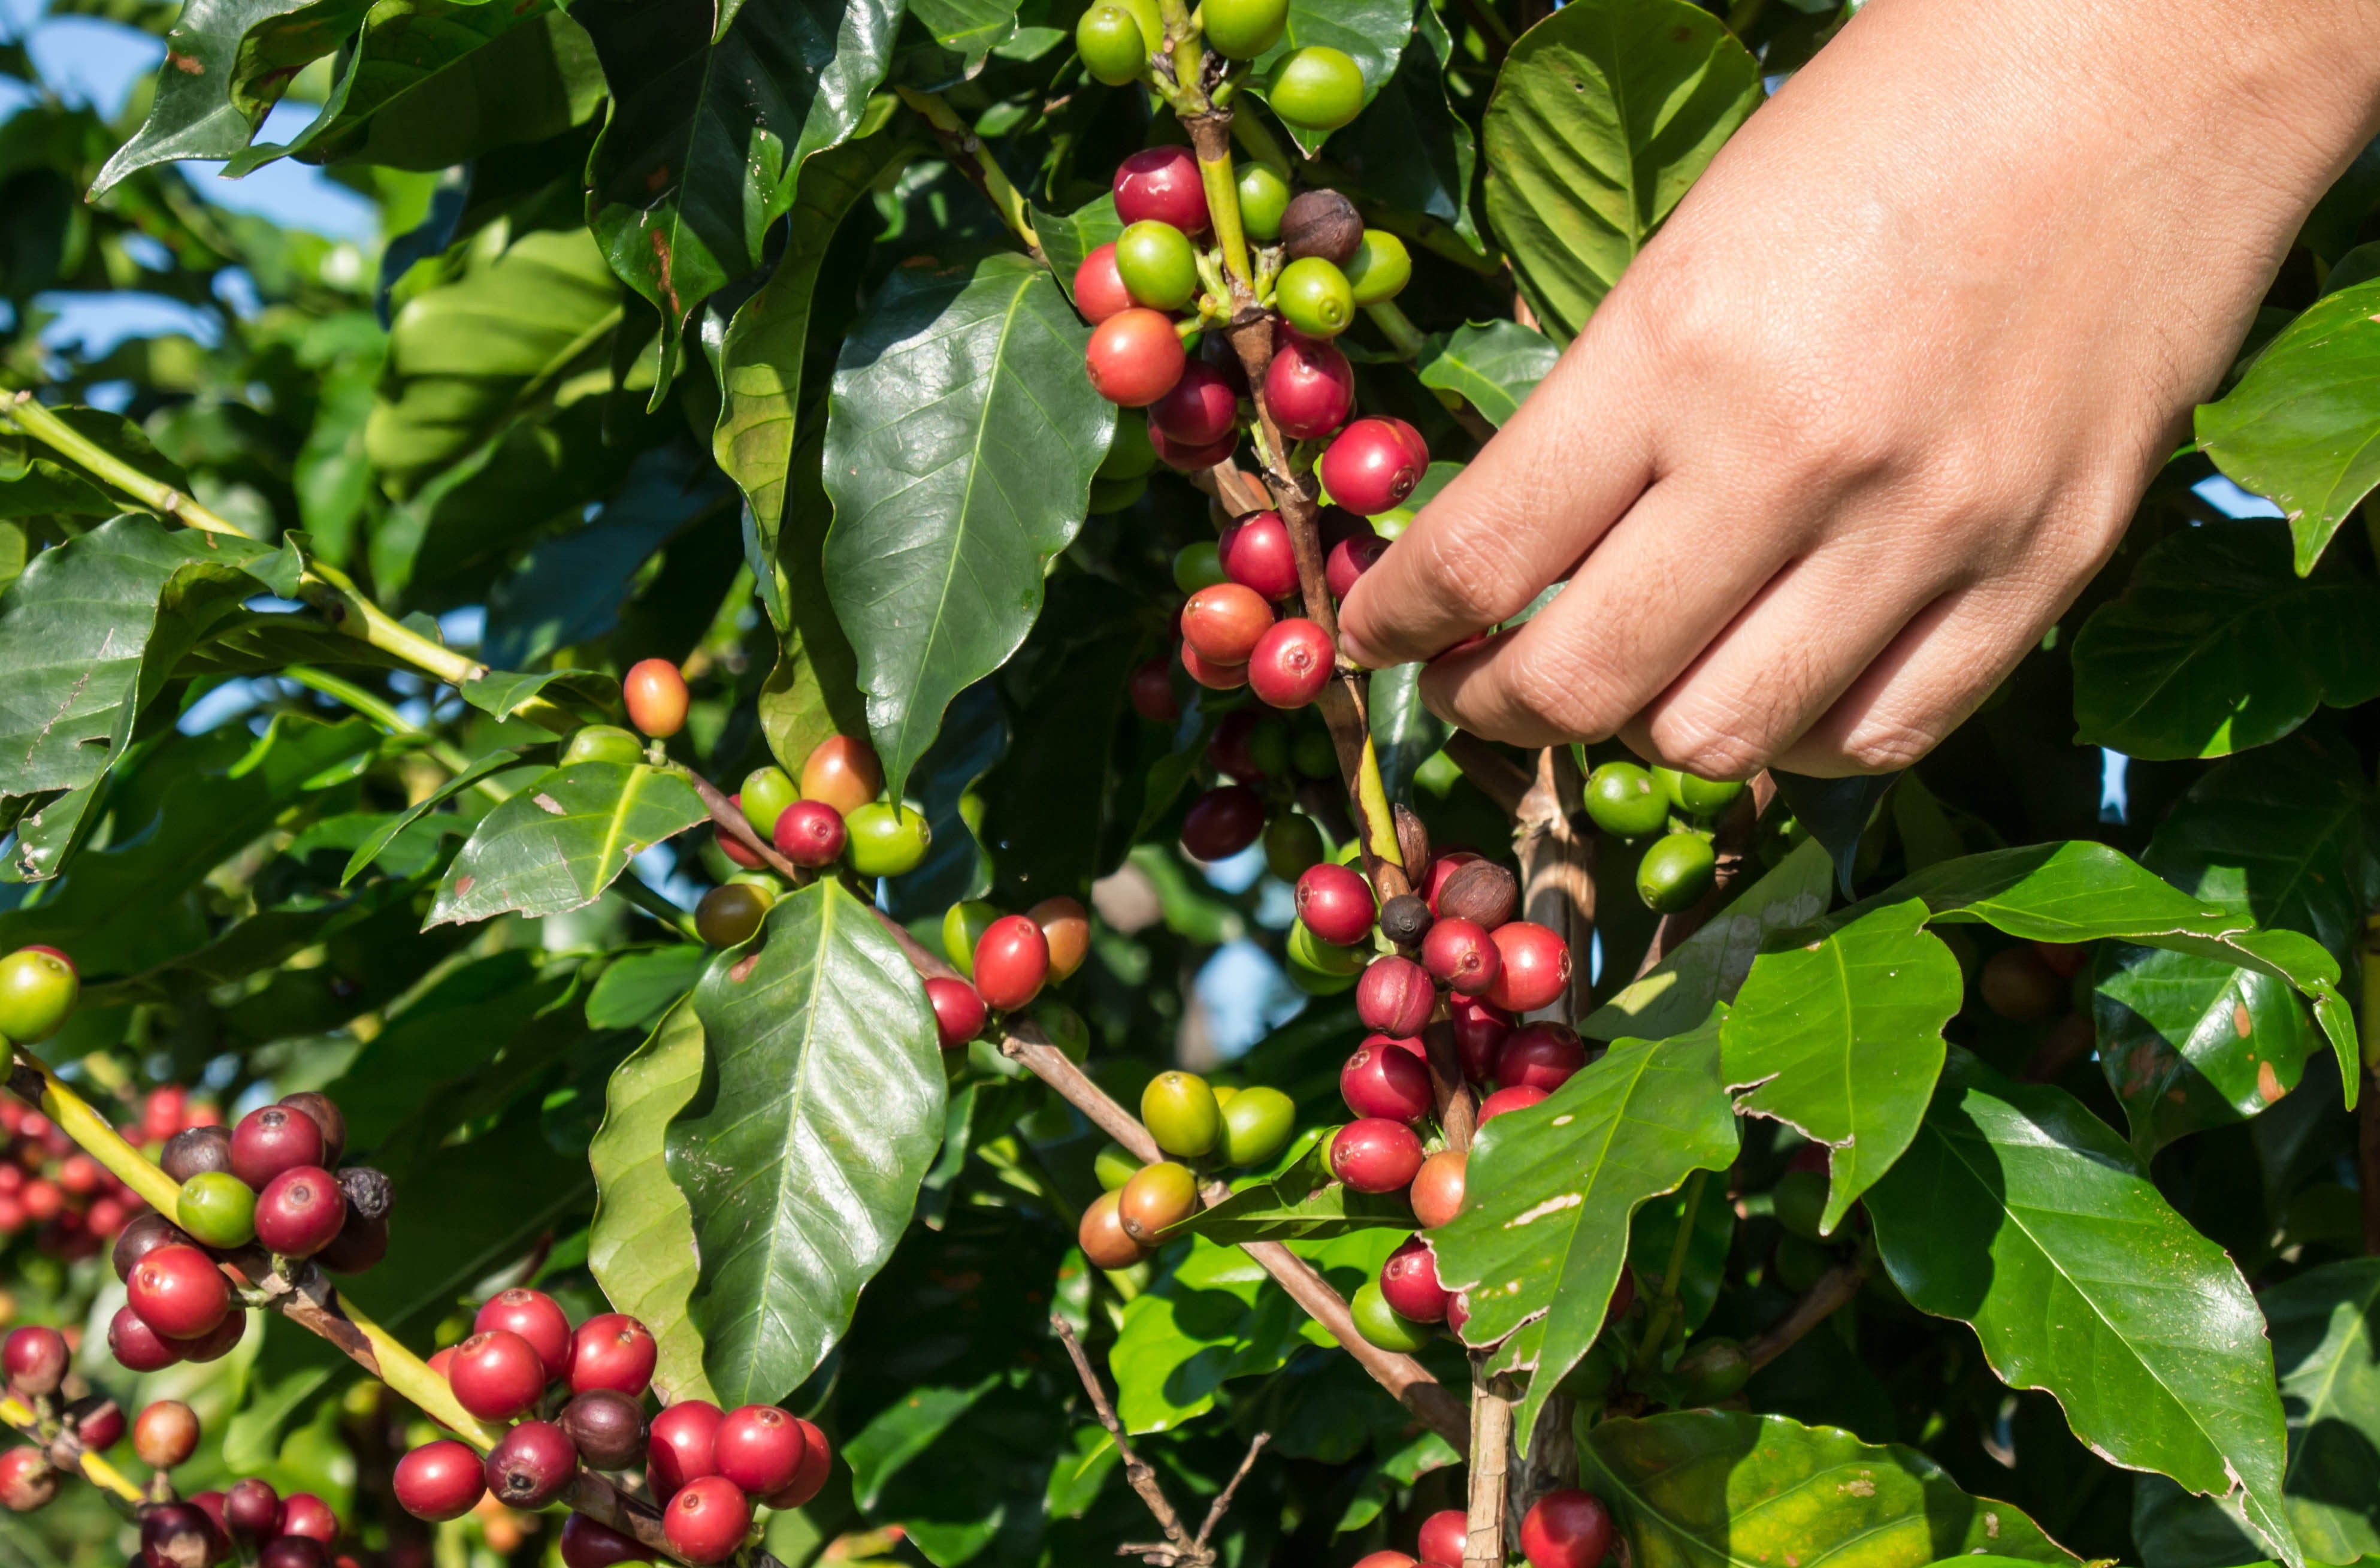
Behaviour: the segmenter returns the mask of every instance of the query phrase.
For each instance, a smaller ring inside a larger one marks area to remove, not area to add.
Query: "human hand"
[[[1874,0],[1730,142],[1519,413],[1360,580],[1342,609],[1342,648],[1368,667],[1428,658],[1518,612],[1558,577],[1569,586],[1526,625],[1432,662],[1421,687],[1432,710],[1481,735],[1529,746],[1619,735],[1641,755],[1709,777],[1742,777],[1767,763],[1824,776],[1907,766],[1946,735],[2013,668],[2115,548],[2142,492],[2220,379],[2308,209],[2373,132],[2380,91],[2380,13],[2353,0],[2286,6]]]

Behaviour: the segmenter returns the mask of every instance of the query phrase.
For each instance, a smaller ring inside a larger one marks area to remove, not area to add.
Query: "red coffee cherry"
[[[1259,512],[1242,518],[1224,529],[1218,544],[1219,557],[1228,577],[1271,601],[1285,598],[1300,590],[1293,548],[1285,522],[1274,512]]]
[[[311,1117],[293,1108],[273,1104],[249,1112],[235,1128],[231,1141],[231,1171],[240,1181],[260,1192],[276,1176],[290,1169],[322,1166],[325,1144],[320,1125]]]
[[[566,1516],[560,1536],[560,1553],[565,1568],[615,1568],[619,1563],[651,1563],[653,1553],[638,1540],[597,1522],[587,1515],[574,1512]]]
[[[1366,879],[1350,868],[1325,861],[1308,869],[1299,877],[1293,895],[1297,916],[1319,939],[1338,946],[1353,945],[1368,936],[1377,915],[1374,893]]]
[[[622,1470],[645,1457],[648,1429],[641,1405],[631,1396],[610,1390],[598,1390],[575,1395],[564,1408],[557,1423],[577,1447],[582,1460],[593,1469]]]
[[[1373,535],[1358,535],[1340,541],[1331,547],[1326,558],[1325,576],[1327,589],[1334,599],[1342,600],[1350,593],[1357,578],[1371,567],[1387,550],[1389,541]]]
[[[1356,1562],[1354,1568],[1420,1568],[1415,1559],[1407,1554],[1390,1550],[1381,1550],[1368,1554]]]
[[[313,1494],[298,1493],[283,1499],[279,1527],[285,1537],[301,1537],[316,1540],[327,1547],[336,1542],[339,1532],[339,1523],[335,1514],[325,1502]]]
[[[574,1393],[603,1388],[632,1396],[642,1394],[649,1385],[657,1359],[657,1346],[647,1327],[627,1315],[613,1313],[589,1318],[576,1330],[569,1378]]]
[[[467,1445],[455,1440],[441,1440],[410,1451],[397,1463],[393,1475],[394,1491],[399,1505],[415,1517],[434,1523],[455,1518],[470,1512],[485,1494],[483,1466],[480,1456]]]
[[[813,1423],[806,1419],[795,1418],[805,1439],[803,1457],[794,1478],[785,1488],[761,1500],[771,1507],[780,1509],[803,1506],[815,1497],[828,1477],[832,1464],[832,1449],[823,1432]]]
[[[1421,962],[1432,976],[1458,993],[1474,994],[1489,989],[1501,970],[1501,954],[1488,931],[1475,922],[1459,918],[1437,920],[1425,936],[1421,947]]]
[[[703,1400],[683,1400],[663,1409],[650,1423],[648,1448],[648,1477],[657,1494],[666,1498],[694,1480],[716,1475],[715,1435],[723,1416],[717,1405]]]
[[[1247,684],[1248,674],[1246,664],[1220,665],[1202,658],[1186,640],[1177,650],[1183,666],[1200,686],[1216,690],[1233,690]]]
[[[1121,1188],[1104,1193],[1087,1206],[1078,1226],[1078,1244],[1087,1259],[1097,1268],[1112,1270],[1132,1267],[1145,1256],[1145,1248],[1123,1227],[1121,1216]]]
[[[87,1451],[99,1452],[111,1447],[124,1436],[127,1427],[126,1416],[114,1400],[102,1393],[93,1393],[70,1403],[62,1414],[63,1424],[74,1432]]]
[[[337,1106],[325,1096],[316,1091],[299,1091],[282,1097],[278,1104],[300,1111],[315,1121],[322,1133],[324,1140],[324,1156],[322,1163],[325,1168],[335,1168],[345,1149],[346,1139],[346,1123]]]
[[[1213,467],[1229,459],[1238,445],[1237,433],[1230,433],[1211,443],[1193,445],[1175,441],[1161,431],[1152,428],[1149,434],[1152,448],[1161,462],[1176,472],[1193,473]]]
[[[1287,335],[1278,345],[1265,378],[1267,404],[1283,435],[1292,441],[1325,438],[1345,422],[1354,407],[1354,377],[1345,355],[1332,344]]]
[[[823,803],[845,817],[879,797],[884,784],[880,760],[867,740],[836,734],[820,742],[804,761],[798,786],[801,799]]]
[[[1161,656],[1148,660],[1135,668],[1129,681],[1129,696],[1133,706],[1141,718],[1155,723],[1170,725],[1179,722],[1182,711],[1172,690],[1168,661]]]
[[[248,1319],[245,1311],[234,1307],[212,1331],[197,1338],[170,1341],[171,1345],[179,1359],[195,1364],[206,1364],[219,1359],[238,1344],[244,1336]]]
[[[714,1460],[719,1475],[748,1494],[765,1497],[790,1485],[799,1471],[806,1442],[799,1422],[786,1411],[770,1405],[747,1405],[724,1415],[713,1439]]]
[[[235,1483],[226,1490],[225,1505],[225,1525],[235,1541],[253,1545],[279,1535],[282,1501],[275,1489],[260,1478],[247,1478]]]
[[[1436,999],[1435,985],[1421,966],[1400,955],[1388,955],[1372,960],[1355,987],[1357,1014],[1366,1027],[1400,1038],[1417,1037],[1427,1021]]]
[[[1028,1005],[1046,981],[1050,971],[1050,952],[1047,940],[1038,924],[1028,916],[1010,915],[992,921],[978,942],[974,956],[974,984],[988,1007],[1003,1013]]]
[[[1503,1088],[1524,1087],[1543,1089],[1550,1095],[1586,1064],[1586,1051],[1577,1034],[1563,1025],[1548,1021],[1527,1025],[1512,1034],[1498,1055],[1497,1079]]]
[[[62,1335],[53,1328],[28,1325],[12,1331],[0,1349],[0,1370],[4,1370],[9,1384],[25,1395],[40,1398],[55,1393],[62,1382],[69,1361],[69,1351]]]
[[[1334,504],[1367,518],[1391,509],[1401,504],[1419,483],[1429,463],[1427,446],[1410,425],[1390,418],[1367,417],[1347,426],[1323,453],[1318,470]]]
[[[186,1403],[164,1399],[149,1404],[140,1411],[132,1425],[134,1450],[140,1460],[153,1470],[167,1471],[185,1464],[195,1451],[200,1436],[200,1425],[194,1412]]]
[[[648,658],[632,665],[623,678],[623,701],[631,723],[650,738],[662,739],[676,734],[686,723],[690,699],[686,684],[677,666],[664,658]]]
[[[1377,1195],[1402,1190],[1412,1183],[1424,1160],[1419,1136],[1402,1122],[1369,1116],[1348,1124],[1332,1136],[1329,1165],[1341,1181],[1355,1190]]]
[[[1511,1015],[1488,1001],[1457,995],[1450,997],[1449,1011],[1458,1053],[1467,1080],[1481,1084],[1493,1078],[1499,1054],[1514,1024]]]
[[[39,1451],[30,1446],[20,1446],[0,1453],[0,1505],[16,1513],[33,1511],[46,1505],[55,1497],[58,1484],[56,1473]]]
[[[925,979],[926,993],[935,1014],[939,1044],[946,1051],[963,1048],[981,1031],[989,1015],[983,997],[966,981],[953,978],[932,977]]]
[[[1560,936],[1546,927],[1528,921],[1512,921],[1495,929],[1492,939],[1501,956],[1501,970],[1487,990],[1488,1000],[1518,1015],[1551,1004],[1571,983],[1573,968],[1572,954]]]
[[[1365,1047],[1400,1050],[1409,1054],[1427,1067],[1428,1057],[1427,1046],[1423,1039],[1412,1038],[1398,1038],[1374,1032],[1366,1036],[1360,1044]]]
[[[1263,800],[1255,791],[1243,785],[1227,785],[1209,790],[1195,800],[1184,816],[1180,841],[1184,851],[1196,860],[1209,861],[1222,860],[1249,847],[1263,832],[1266,815]]]
[[[456,1346],[445,1374],[458,1404],[474,1416],[488,1421],[507,1421],[534,1406],[547,1381],[543,1361],[528,1342],[515,1333],[503,1330],[476,1332]]]
[[[483,1481],[488,1491],[507,1506],[527,1510],[539,1508],[556,1498],[577,1475],[578,1456],[575,1443],[556,1424],[533,1419],[516,1424],[492,1449],[485,1461]]]
[[[1207,758],[1218,771],[1236,782],[1250,784],[1259,784],[1268,775],[1256,760],[1255,747],[1260,730],[1268,722],[1268,716],[1245,707],[1224,715],[1207,745]]]
[[[337,1236],[346,1219],[346,1203],[336,1179],[326,1170],[317,1167],[298,1167],[274,1176],[260,1195],[253,1213],[257,1240],[271,1252],[287,1258],[307,1258],[320,1251]]]
[[[115,1240],[111,1258],[114,1271],[120,1282],[128,1280],[132,1270],[144,1256],[160,1246],[176,1243],[191,1245],[192,1239],[164,1217],[152,1211],[145,1211],[130,1219]]]
[[[1191,151],[1176,145],[1146,149],[1128,156],[1117,167],[1112,183],[1118,218],[1126,225],[1140,221],[1162,222],[1193,237],[1208,227],[1209,213],[1201,173]]]
[[[768,864],[756,851],[747,845],[739,836],[722,826],[714,825],[711,831],[717,845],[731,862],[746,869],[761,869]],[[729,795],[729,804],[740,812],[743,797],[739,791]]]
[[[1545,1495],[1526,1513],[1521,1529],[1521,1549],[1532,1568],[1597,1568],[1609,1550],[1613,1532],[1610,1515],[1601,1500],[1579,1489],[1564,1489]]]
[[[157,1248],[140,1260],[127,1285],[128,1307],[152,1331],[168,1339],[181,1341],[200,1338],[218,1328],[231,1310],[230,1287],[213,1260],[195,1246],[176,1245]]]
[[[1479,1105],[1476,1125],[1483,1126],[1499,1115],[1539,1103],[1548,1098],[1548,1090],[1528,1087],[1514,1087],[1500,1089],[1489,1096]]]
[[[1433,1253],[1428,1244],[1416,1236],[1399,1246],[1383,1263],[1379,1280],[1382,1294],[1390,1306],[1400,1314],[1417,1322],[1443,1322],[1451,1295],[1440,1284]]]
[[[1228,582],[1206,587],[1190,596],[1180,615],[1180,628],[1187,645],[1193,647],[1205,660],[1220,664],[1245,664],[1266,630],[1275,623],[1272,610],[1261,595],[1240,584]]]
[[[1134,305],[1117,265],[1115,243],[1110,241],[1096,248],[1078,264],[1073,279],[1073,292],[1077,310],[1087,321],[1095,325]]]
[[[1151,428],[1171,442],[1187,447],[1204,447],[1234,435],[1238,414],[1236,392],[1220,371],[1200,359],[1187,362],[1173,387],[1148,407]]]
[[[795,865],[817,869],[831,865],[841,857],[847,844],[847,829],[841,814],[824,802],[804,799],[789,803],[773,824],[771,838],[773,847]]]
[[[1451,1221],[1462,1209],[1468,1154],[1450,1149],[1427,1157],[1411,1185],[1410,1197],[1417,1222],[1426,1229],[1434,1229]]]
[[[172,1343],[148,1326],[129,1306],[119,1308],[111,1319],[107,1338],[111,1354],[127,1369],[140,1374],[158,1370],[180,1361],[182,1353]]]
[[[663,1513],[663,1531],[674,1550],[691,1563],[704,1565],[723,1562],[741,1547],[751,1522],[750,1505],[741,1490],[722,1477],[711,1476],[693,1480],[672,1496]]]
[[[1431,1514],[1422,1525],[1417,1535],[1416,1549],[1421,1562],[1430,1568],[1462,1568],[1468,1531],[1467,1515],[1463,1509],[1449,1509]]]
[[[1171,318],[1157,310],[1136,306],[1126,309],[1100,322],[1093,331],[1086,354],[1086,368],[1096,390],[1110,401],[1126,407],[1144,407],[1157,401],[1177,383],[1186,363],[1186,356]]]
[[[473,1320],[475,1333],[501,1330],[516,1335],[536,1350],[548,1381],[566,1376],[572,1357],[572,1336],[566,1315],[552,1298],[534,1289],[514,1287],[499,1293],[480,1308]]]
[[[1368,1045],[1359,1048],[1342,1066],[1339,1080],[1343,1100],[1356,1116],[1384,1118],[1405,1123],[1416,1122],[1429,1114],[1434,1105],[1429,1072],[1419,1058],[1393,1044]]]
[[[330,1549],[322,1543],[307,1537],[285,1535],[264,1544],[259,1551],[256,1561],[257,1568],[334,1568]]]
[[[1317,622],[1294,616],[1278,622],[1261,636],[1248,662],[1249,684],[1260,700],[1276,709],[1296,710],[1316,701],[1333,674],[1336,654],[1330,638]]]

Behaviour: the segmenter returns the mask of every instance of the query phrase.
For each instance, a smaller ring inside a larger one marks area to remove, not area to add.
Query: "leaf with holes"
[[[2057,1398],[2076,1437],[2118,1465],[2159,1471],[2201,1496],[2236,1496],[2277,1555],[2294,1565],[2304,1561],[2281,1503],[2286,1436],[2262,1314],[2228,1256],[2176,1213],[2119,1136],[2061,1089],[2012,1084],[1964,1051],[1953,1052],[1917,1139],[1867,1199],[1882,1260],[1903,1295],[1924,1311],[1970,1323],[1993,1370],[2012,1388],[2046,1390]]]
[[[931,1012],[917,973],[869,909],[829,879],[785,895],[771,909],[756,946],[712,968],[694,994],[717,1080],[669,1129],[669,1171],[690,1205],[702,1265],[690,1309],[705,1338],[704,1368],[722,1405],[777,1402],[802,1381],[848,1327],[860,1290],[883,1264],[907,1223],[944,1129],[945,1076]]]
[[[605,761],[581,761],[550,771],[524,786],[483,818],[446,873],[424,929],[450,921],[471,922],[507,913],[546,917],[581,907],[600,897],[638,853],[707,819],[707,808],[686,777],[674,770]]]
[[[1564,338],[1574,334],[1719,149],[1762,101],[1759,64],[1717,17],[1685,0],[1574,0],[1522,36],[1508,54],[1484,121],[1487,213],[1492,228],[1518,264],[1521,281],[1537,312]]]
[[[892,796],[900,796],[911,768],[931,743],[950,699],[1006,662],[1039,615],[1046,563],[1071,541],[1086,517],[1090,481],[1111,439],[1116,410],[1093,389],[1081,366],[1088,334],[1044,268],[1024,257],[998,253],[960,271],[896,271],[843,350],[832,389],[824,459],[825,485],[836,516],[824,550],[827,587],[838,619],[854,644],[871,730]]]

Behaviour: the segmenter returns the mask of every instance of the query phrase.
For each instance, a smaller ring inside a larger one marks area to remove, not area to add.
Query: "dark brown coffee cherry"
[[[1517,910],[1519,892],[1515,874],[1501,865],[1483,859],[1471,861],[1454,869],[1440,887],[1436,903],[1439,918],[1468,919],[1490,933],[1512,919]]]
[[[1333,189],[1325,188],[1304,191],[1291,200],[1281,219],[1281,240],[1290,260],[1318,257],[1341,267],[1353,259],[1361,242],[1364,225],[1359,213],[1350,200]]]
[[[1393,942],[1401,946],[1408,946],[1420,941],[1429,930],[1432,919],[1426,902],[1416,894],[1405,893],[1390,898],[1381,906],[1378,921],[1381,931]]]
[[[384,1220],[393,1209],[394,1185],[383,1173],[366,1165],[339,1170],[336,1175],[350,1213],[374,1220]]]
[[[190,1503],[171,1502],[148,1506],[140,1511],[140,1526],[142,1555],[152,1568],[209,1568],[216,1544],[213,1523],[202,1510]]]
[[[164,1217],[152,1210],[135,1216],[116,1237],[112,1254],[112,1265],[119,1281],[128,1281],[131,1271],[147,1254],[160,1246],[174,1244],[191,1245],[191,1238]]]
[[[387,1218],[367,1218],[350,1203],[342,1228],[336,1236],[313,1256],[317,1265],[332,1273],[358,1274],[377,1265],[386,1254],[389,1237]]]
[[[643,1459],[647,1441],[646,1421],[640,1404],[629,1396],[611,1389],[597,1389],[575,1395],[563,1410],[557,1423],[588,1465],[600,1471],[627,1468]]]
[[[1411,875],[1430,865],[1432,845],[1427,828],[1419,816],[1410,808],[1401,804],[1393,808],[1392,814],[1399,843],[1402,863]]]
[[[324,1149],[322,1164],[325,1167],[335,1167],[346,1148],[346,1127],[343,1113],[327,1097],[317,1091],[302,1091],[283,1097],[279,1104],[302,1111],[313,1120],[322,1132]]]
[[[177,1185],[203,1173],[231,1171],[231,1130],[219,1124],[186,1128],[167,1138],[160,1158],[161,1167]]]
[[[487,1456],[483,1478],[488,1491],[505,1505],[525,1510],[534,1510],[555,1499],[577,1474],[578,1455],[575,1443],[557,1424],[531,1419],[515,1426]]]

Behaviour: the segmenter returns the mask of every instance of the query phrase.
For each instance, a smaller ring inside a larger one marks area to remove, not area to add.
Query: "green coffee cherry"
[[[1731,1397],[1742,1390],[1755,1370],[1739,1342],[1724,1336],[1714,1336],[1698,1342],[1681,1358],[1672,1372],[1684,1385],[1693,1403],[1708,1405]]]
[[[1790,1234],[1811,1243],[1822,1240],[1820,1226],[1828,1192],[1828,1177],[1815,1171],[1796,1170],[1788,1172],[1779,1179],[1772,1192],[1773,1213],[1780,1225]]]
[[[1742,782],[1706,780],[1669,768],[1657,767],[1652,770],[1653,775],[1670,802],[1680,809],[1694,816],[1707,818],[1724,811],[1745,787]]]
[[[1712,845],[1697,833],[1670,833],[1655,841],[1646,850],[1637,870],[1637,891],[1646,906],[1666,915],[1691,907],[1709,890],[1715,878],[1716,856]]]
[[[849,841],[847,853],[854,869],[865,877],[890,877],[903,874],[922,863],[930,844],[930,830],[923,815],[906,806],[897,807],[883,801],[871,801],[855,809],[844,818]]]
[[[1248,739],[1249,760],[1269,778],[1280,778],[1289,772],[1291,736],[1289,725],[1278,713],[1264,713],[1251,730]]]
[[[1387,1303],[1377,1280],[1367,1280],[1358,1288],[1350,1303],[1351,1315],[1358,1331],[1367,1342],[1381,1349],[1409,1354],[1426,1347],[1433,1337],[1429,1326],[1402,1317]]]
[[[254,1218],[256,1193],[228,1171],[199,1173],[182,1185],[176,1202],[176,1220],[182,1229],[205,1246],[221,1248],[241,1247],[255,1239]]]
[[[1342,947],[1326,942],[1316,937],[1302,920],[1291,924],[1285,942],[1286,951],[1293,968],[1300,966],[1321,975],[1354,977],[1366,967],[1373,955],[1369,949],[1362,947]]]
[[[1181,591],[1187,594],[1230,580],[1221,566],[1218,544],[1210,541],[1202,541],[1184,546],[1175,553],[1172,565],[1174,581]]]
[[[1142,1092],[1140,1115],[1161,1151],[1181,1158],[1198,1158],[1215,1149],[1222,1137],[1222,1116],[1214,1093],[1203,1078],[1186,1072],[1171,1071],[1158,1075]]]
[[[944,953],[951,964],[964,976],[972,979],[974,951],[983,933],[1002,914],[996,906],[981,900],[968,900],[952,905],[946,911],[941,930]]]
[[[1309,725],[1299,730],[1293,739],[1292,764],[1298,774],[1308,779],[1328,780],[1339,777],[1335,746],[1326,726]]]
[[[1243,226],[1248,237],[1261,243],[1271,243],[1279,238],[1282,218],[1293,193],[1286,180],[1268,164],[1252,162],[1239,170],[1236,180]]]
[[[1330,261],[1320,257],[1306,257],[1293,261],[1282,270],[1276,286],[1275,307],[1293,329],[1310,337],[1330,337],[1344,331],[1354,320],[1354,301],[1347,276]]]
[[[1667,825],[1671,803],[1646,769],[1628,761],[1611,761],[1596,768],[1586,780],[1585,805],[1591,819],[1605,832],[1626,840],[1660,833]]]
[[[1222,1106],[1223,1130],[1222,1156],[1227,1163],[1237,1166],[1256,1166],[1273,1161],[1295,1134],[1295,1105],[1285,1093],[1267,1086],[1256,1086],[1240,1090]]]
[[[794,782],[782,768],[771,765],[755,770],[745,778],[740,794],[741,808],[747,821],[764,841],[770,839],[776,822],[785,808],[798,798],[798,791]]]
[[[1275,68],[1269,90],[1269,103],[1286,123],[1305,130],[1333,130],[1354,120],[1363,110],[1365,83],[1360,67],[1343,52],[1318,44],[1294,51]]]
[[[1077,23],[1076,45],[1087,69],[1094,79],[1109,86],[1122,86],[1135,80],[1147,67],[1150,48],[1135,18],[1125,6],[1111,1],[1088,7]]]
[[[1154,469],[1159,460],[1149,436],[1146,419],[1129,410],[1120,411],[1108,451],[1096,472],[1099,480],[1119,480],[1146,477]]]
[[[1412,262],[1408,250],[1400,237],[1383,230],[1366,228],[1356,252],[1343,270],[1355,304],[1362,306],[1377,305],[1393,298],[1412,279]]]
[[[1088,1025],[1077,1011],[1056,996],[1044,994],[1032,1004],[1029,1014],[1056,1049],[1071,1062],[1078,1066],[1087,1059],[1091,1042]]]
[[[1142,1162],[1117,1142],[1110,1141],[1095,1155],[1094,1173],[1103,1191],[1117,1191],[1140,1169]]]
[[[1790,1234],[1779,1239],[1773,1256],[1773,1276],[1779,1286],[1796,1295],[1807,1293],[1832,1264],[1832,1256],[1822,1247]]]
[[[1266,827],[1264,842],[1268,869],[1282,881],[1293,883],[1300,875],[1324,858],[1325,847],[1320,831],[1314,820],[1302,814],[1285,811],[1272,818]]]
[[[1165,311],[1180,310],[1197,295],[1200,284],[1195,249],[1181,231],[1163,222],[1144,220],[1126,226],[1116,241],[1116,266],[1126,289],[1136,303]]]
[[[594,724],[585,726],[575,732],[563,751],[560,763],[565,766],[584,761],[603,761],[632,765],[644,760],[643,743],[627,729],[611,725]]]
[[[1269,51],[1283,35],[1288,13],[1288,0],[1203,0],[1201,18],[1206,43],[1225,59],[1250,61]]]

